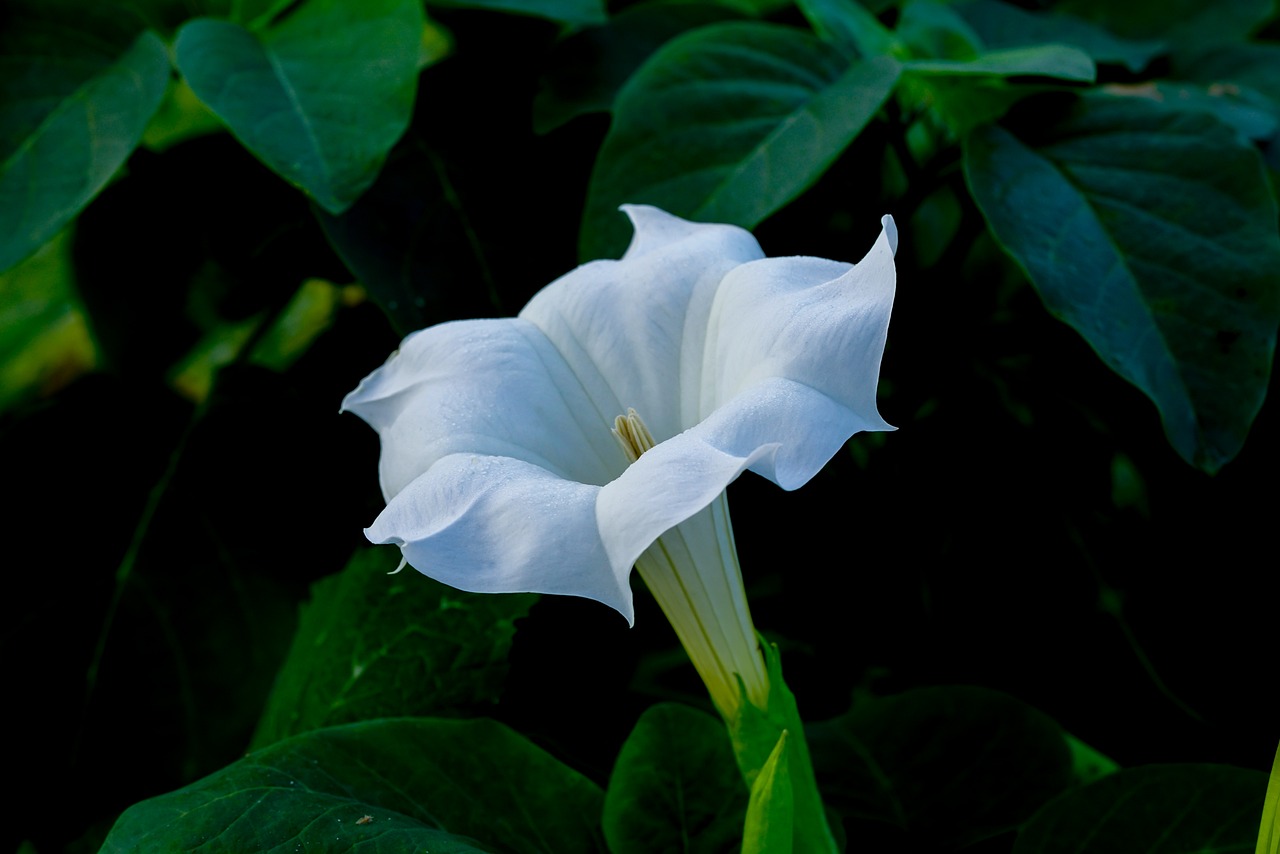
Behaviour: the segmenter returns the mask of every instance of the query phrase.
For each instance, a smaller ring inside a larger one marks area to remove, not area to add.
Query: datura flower
[[[732,720],[743,698],[764,709],[770,682],[747,607],[725,496],[726,487],[748,469],[790,491],[805,484],[855,432],[893,429],[878,414],[875,395],[895,286],[896,231],[889,216],[873,248],[857,266],[811,257],[766,258],[752,235],[734,226],[688,222],[649,206],[626,206],[636,232],[623,258],[586,263],[546,287],[514,318],[447,322],[409,335],[385,364],[364,379],[342,404],[380,432],[380,483],[388,505],[365,532],[375,544],[397,544],[409,565],[438,580],[467,591],[569,594],[599,600],[634,621],[630,572],[634,565],[671,621],[722,714]]]

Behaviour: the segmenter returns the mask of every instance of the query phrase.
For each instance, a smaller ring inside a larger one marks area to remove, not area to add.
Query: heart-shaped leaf
[[[366,0],[357,4],[340,0],[308,0],[263,29],[251,30],[227,20],[194,19],[181,28],[175,44],[176,62],[194,92],[255,155],[286,180],[306,190],[326,211],[341,213],[372,184],[389,150],[407,128],[414,101],[424,17],[418,0]]]
[[[751,22],[734,22],[704,27],[675,38],[656,52],[617,95],[613,123],[599,154],[591,181],[580,241],[580,255],[587,259],[621,251],[629,229],[616,208],[622,203],[650,203],[687,218],[753,227],[800,194],[826,170],[878,111],[897,81],[900,66],[888,57],[850,64],[836,48],[794,28]]]

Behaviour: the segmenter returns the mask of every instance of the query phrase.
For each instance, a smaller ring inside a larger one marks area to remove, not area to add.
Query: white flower
[[[748,469],[791,491],[807,482],[856,431],[893,429],[876,412],[875,393],[894,292],[896,232],[889,216],[877,241],[858,266],[810,257],[766,258],[751,234],[734,226],[690,223],[651,207],[628,206],[636,234],[622,260],[589,262],[542,289],[516,318],[447,322],[413,334],[342,403],[380,432],[380,480],[388,505],[365,534],[375,543],[395,543],[414,569],[468,591],[571,594],[596,599],[634,620],[629,574],[636,564],[686,646],[722,714],[731,715],[739,703],[738,677],[752,702],[763,708],[769,687],[743,592],[723,490]]]

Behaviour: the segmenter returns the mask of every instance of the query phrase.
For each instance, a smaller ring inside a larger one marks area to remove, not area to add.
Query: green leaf
[[[597,786],[505,726],[489,720],[447,720],[406,718],[369,721],[307,733],[263,749],[183,789],[134,805],[119,818],[101,850],[106,853],[140,851],[354,851],[395,852],[424,849],[434,852],[500,851],[557,854],[598,851],[598,821],[602,796]]]
[[[742,854],[789,854],[793,849],[792,829],[794,817],[793,794],[789,775],[787,743],[788,731],[784,730],[752,786],[744,828]]]
[[[1001,127],[980,128],[965,141],[965,167],[968,183],[996,238],[1024,269],[1050,311],[1080,332],[1109,367],[1140,388],[1159,407],[1168,439],[1184,460],[1213,473],[1237,454],[1265,395],[1280,314],[1280,240],[1276,228],[1277,211],[1259,155],[1230,128],[1206,114],[1172,111],[1144,99],[1098,96],[1080,99],[1075,110],[1053,126],[1021,137]]]
[[[905,69],[912,74],[964,77],[994,77],[1039,76],[1079,82],[1094,82],[1096,73],[1093,61],[1082,50],[1062,44],[1045,44],[1031,47],[986,51],[970,59],[958,60],[941,59],[933,60],[915,60],[905,63]]]
[[[998,0],[971,0],[954,5],[954,9],[974,30],[988,49],[1024,48],[1051,43],[1058,43],[1077,48],[1099,63],[1121,64],[1134,72],[1140,71],[1165,48],[1163,43],[1155,40],[1133,40],[1121,38],[1098,25],[1077,17],[1056,12],[1031,12]]]
[[[1258,822],[1267,783],[1265,773],[1222,765],[1155,765],[1128,769],[1062,796],[1039,812],[1020,832],[1013,854],[1064,854],[1086,850],[1092,854],[1154,854],[1168,852],[1195,852],[1199,854],[1235,854],[1252,850],[1258,834]]]
[[[724,725],[713,716],[679,704],[660,704],[646,710],[625,742],[615,764],[604,799],[603,830],[612,854],[647,854],[659,851],[684,851],[690,854],[713,854],[738,850],[748,799]]]
[[[255,32],[225,20],[199,19],[182,26],[175,44],[177,64],[195,93],[255,155],[286,180],[308,192],[325,210],[340,214],[372,184],[388,152],[408,126],[414,101],[424,17],[418,0],[368,0],[356,4],[342,0],[308,0],[270,27]]]
[[[430,0],[433,6],[482,9],[532,16],[572,25],[587,26],[603,23],[608,17],[602,0]]]
[[[76,293],[70,255],[70,239],[63,231],[23,262],[0,274],[0,411],[37,392],[48,393],[92,368],[99,357]]]
[[[1056,81],[1093,82],[1096,72],[1092,59],[1078,49],[1057,43],[1024,48],[984,51],[969,59],[924,59],[905,62],[900,91],[904,100],[928,105],[940,120],[948,126],[958,139],[971,130],[998,120],[1016,103],[1034,94],[1062,88]],[[1046,78],[1033,83],[1011,82],[1008,78],[1035,78]]]
[[[917,56],[924,58],[967,60],[976,57],[983,49],[983,43],[967,22],[948,5],[937,0],[910,0],[903,8],[894,32]]]
[[[899,66],[889,57],[849,64],[837,50],[801,31],[776,25],[742,22],[708,26],[671,40],[649,59],[617,96],[614,120],[593,171],[580,240],[580,254],[584,259],[616,253],[624,247],[628,228],[616,209],[622,203],[652,203],[682,217],[753,227],[811,186],[879,110],[897,82]]]
[[[250,28],[256,28],[268,25],[272,19],[284,12],[289,6],[293,4],[293,0],[229,0],[230,5],[228,17],[232,21]]]
[[[1195,47],[1241,39],[1270,17],[1273,11],[1273,0],[1173,0],[1161,4],[1116,2],[1112,0],[1065,0],[1056,5],[1055,10],[1091,20],[1122,37],[1134,39],[1160,39],[1180,47],[1186,46]]]
[[[475,711],[497,701],[507,669],[507,655],[514,632],[514,620],[524,616],[537,597],[533,594],[476,594],[459,591],[411,571],[389,576],[400,558],[396,549],[366,548],[357,552],[342,572],[313,585],[311,602],[302,608],[298,630],[255,735],[254,744],[259,747],[291,735],[331,725],[394,715],[453,716]]]
[[[1230,86],[1208,86],[1171,80],[1158,80],[1142,87],[1136,94],[1150,97],[1157,102],[1177,110],[1206,112],[1232,127],[1245,138],[1256,140],[1269,140],[1277,131],[1277,117],[1280,113],[1276,105],[1260,95]],[[1128,93],[1133,90],[1120,90],[1113,86],[1108,91]]]
[[[1241,95],[1247,90],[1262,96],[1273,113],[1280,114],[1280,44],[1230,44],[1199,51],[1186,57],[1175,57],[1172,67],[1172,75],[1177,78],[1206,84],[1212,93],[1224,95]]]
[[[898,835],[881,850],[920,850],[959,847],[1017,826],[1072,782],[1072,756],[1058,724],[1039,711],[1002,693],[975,687],[921,688],[885,698],[860,698],[844,716],[808,727],[808,738],[821,789],[828,806],[844,814],[849,838],[870,840],[892,828]]]
[[[833,45],[849,56],[873,57],[887,55],[901,58],[907,54],[906,48],[899,43],[892,32],[887,28],[866,8],[856,0],[797,0],[797,5],[819,37]]]
[[[137,145],[164,95],[171,68],[161,39],[116,10],[78,7],[56,2],[44,4],[20,2],[5,10],[0,29],[0,272],[15,265],[48,241],[83,209],[117,172]]]

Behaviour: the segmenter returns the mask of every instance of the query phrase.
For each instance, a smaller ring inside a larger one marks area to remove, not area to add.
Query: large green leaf
[[[980,128],[965,141],[965,168],[969,185],[996,238],[1026,271],[1049,310],[1079,331],[1111,369],[1139,387],[1159,407],[1167,436],[1180,456],[1207,471],[1214,472],[1238,453],[1266,391],[1280,314],[1280,240],[1276,229],[1277,211],[1258,153],[1230,128],[1207,114],[1172,111],[1141,98],[1085,97],[1060,122],[1021,137],[1002,127]]]
[[[1154,765],[1125,770],[1067,794],[1045,807],[1020,831],[1014,854],[1069,854],[1086,850],[1092,854],[1175,854],[1182,851],[1203,854],[1243,854],[1254,851],[1268,776],[1263,772],[1222,765]]]
[[[225,20],[199,19],[182,26],[175,44],[176,61],[195,94],[222,119],[241,142],[283,178],[307,191],[325,210],[340,214],[373,182],[387,154],[408,125],[414,101],[424,18],[418,0],[366,0],[357,4],[343,0],[308,0],[264,29],[252,30]]]
[[[660,704],[645,711],[628,738],[617,758],[605,797],[603,827],[612,854],[647,854],[659,851],[684,851],[690,854],[717,854],[738,851],[748,798],[724,724],[710,715],[679,704]]]
[[[870,121],[895,86],[900,66],[889,57],[849,64],[838,50],[797,29],[760,23],[734,22],[700,28],[668,42],[650,58],[618,94],[612,126],[594,167],[581,234],[580,253],[585,259],[615,253],[623,247],[629,230],[615,208],[622,203],[651,203],[686,218],[754,226],[807,189]]]
[[[0,271],[8,269],[35,251],[72,219],[108,182],[138,144],[148,121],[160,105],[169,77],[169,64],[163,43],[152,32],[139,33],[140,23],[118,10],[54,3],[19,2],[0,10]]]
[[[403,718],[362,722],[303,734],[261,750],[186,788],[136,804],[120,817],[107,839],[102,852],[200,851],[209,852],[283,851],[490,851],[570,854],[600,850],[598,824],[602,795],[597,786],[505,726],[489,720],[448,720]],[[478,845],[458,836],[481,840]]]
[[[869,850],[949,850],[1017,826],[1071,783],[1073,760],[1063,733],[1054,721],[1032,707],[999,692],[973,687],[920,688],[890,697],[860,699],[844,716],[806,728],[815,768],[827,805],[844,814],[849,839],[861,839]]]
[[[397,715],[450,716],[473,711],[497,700],[507,668],[506,658],[517,618],[522,617],[537,598],[534,594],[473,594],[455,590],[411,571],[388,577],[400,558],[397,549],[368,548],[358,551],[342,572],[313,586],[311,602],[303,607],[297,632],[255,736],[255,745],[264,745],[301,732],[342,723]]]

